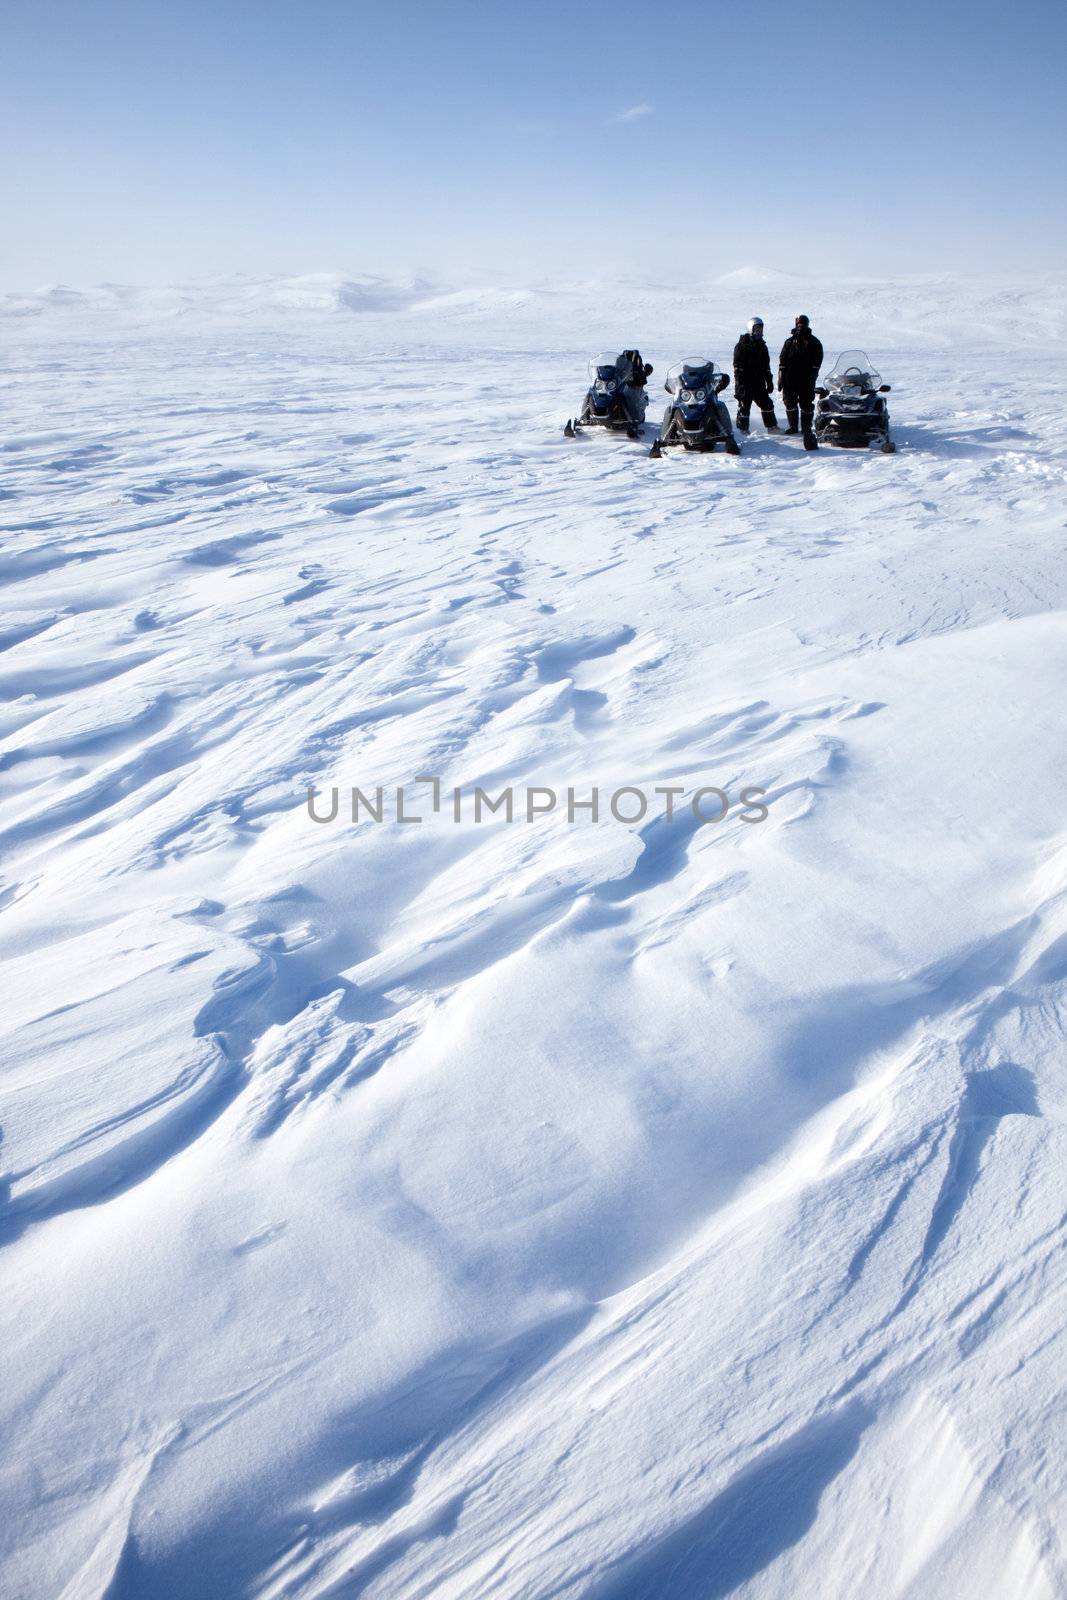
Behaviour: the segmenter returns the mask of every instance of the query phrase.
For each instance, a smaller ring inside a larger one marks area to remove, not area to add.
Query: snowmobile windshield
[[[824,381],[829,388],[836,389],[847,387],[857,388],[867,392],[872,392],[878,388],[881,382],[880,376],[865,353],[859,350],[847,350],[840,355]]]
[[[616,353],[605,352],[594,356],[590,359],[588,367],[588,374],[591,383],[612,381],[617,382],[621,380],[620,356]]]
[[[721,369],[709,358],[687,358],[668,369],[666,380],[666,390],[672,394],[680,394],[683,390],[693,394],[701,390],[713,390],[723,375]]]

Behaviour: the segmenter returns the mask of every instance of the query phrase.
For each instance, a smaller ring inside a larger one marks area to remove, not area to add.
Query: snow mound
[[[714,281],[720,285],[761,286],[786,285],[798,281],[794,275],[783,272],[777,269],[750,265],[738,268],[717,277]]]

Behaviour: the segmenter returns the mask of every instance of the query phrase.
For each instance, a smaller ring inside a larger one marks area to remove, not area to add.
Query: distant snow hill
[[[393,281],[374,276],[345,277],[327,272],[292,276],[236,277],[201,282],[149,287],[109,282],[86,288],[52,285],[0,295],[0,317],[39,317],[54,313],[121,313],[152,316],[178,316],[194,312],[225,316],[280,312],[377,312],[403,310],[440,292],[432,284],[415,276]]]
[[[874,325],[892,330],[894,347],[946,348],[1061,344],[1067,335],[1067,283],[1062,274],[969,278],[939,273],[860,279],[829,274],[801,279],[767,266],[749,265],[678,285],[625,274],[606,281],[545,279],[530,283],[445,283],[414,272],[399,277],[318,272],[295,275],[240,276],[159,286],[137,286],[114,281],[83,288],[55,285],[0,293],[0,322],[45,330],[104,330],[119,325],[275,322],[280,319],[398,318],[423,327],[454,322],[498,340],[506,325],[537,330],[541,341],[584,327],[589,347],[681,341],[695,349],[711,338],[721,352],[754,313],[764,316],[771,343],[784,336],[798,311],[811,316],[818,332],[862,344]]]
[[[793,275],[782,272],[776,269],[749,265],[721,275],[717,281],[721,284],[772,288],[778,286],[786,287],[798,281]]]
[[[51,314],[102,313],[168,317],[197,313],[226,316],[266,313],[368,313],[417,311],[486,314],[536,308],[561,298],[568,301],[643,294],[654,297],[676,293],[671,287],[623,277],[608,283],[566,280],[526,285],[458,285],[441,283],[415,273],[391,279],[379,275],[315,272],[296,275],[247,275],[155,286],[110,282],[80,288],[58,283],[0,293],[0,317],[37,318]],[[745,266],[695,286],[700,295],[738,288],[767,292],[798,287],[797,278],[772,268]]]

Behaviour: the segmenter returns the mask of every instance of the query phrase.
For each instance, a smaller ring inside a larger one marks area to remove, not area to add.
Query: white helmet
[[[748,320],[747,326],[749,334],[755,334],[758,329],[761,334],[764,326],[762,317],[754,316]]]

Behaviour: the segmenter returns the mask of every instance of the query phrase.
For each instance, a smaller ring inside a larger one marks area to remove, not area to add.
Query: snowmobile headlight
[[[679,395],[680,401],[684,404],[692,403],[694,399],[694,392],[686,388],[681,388]]]
[[[705,388],[701,388],[693,392],[693,397],[695,401],[701,402],[705,400],[707,396],[707,391]]]
[[[614,393],[617,387],[617,382],[614,380],[604,380],[598,379],[595,385],[597,392],[607,394]]]

